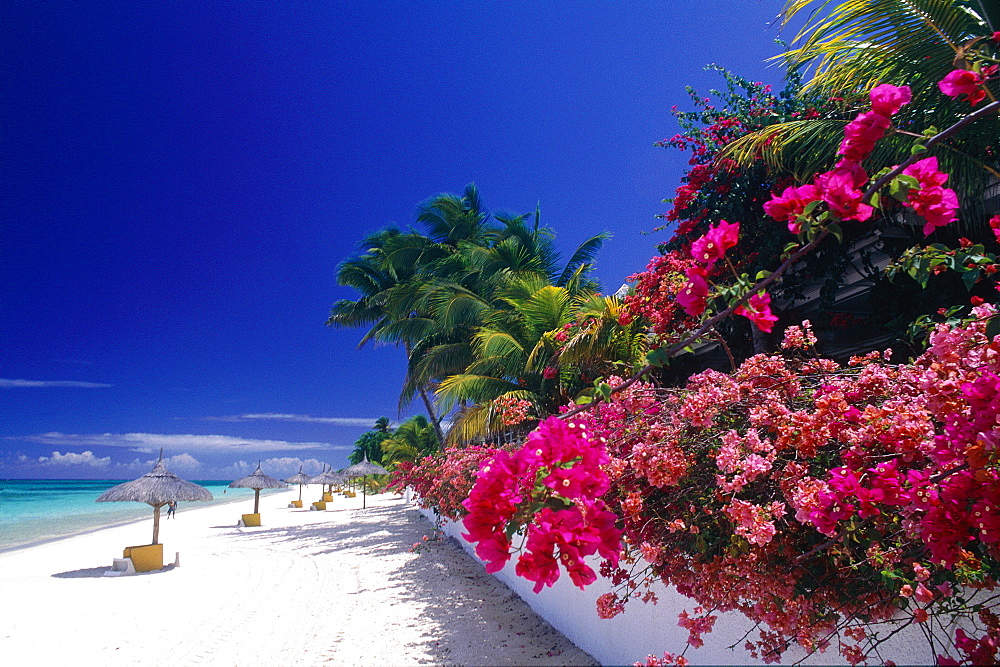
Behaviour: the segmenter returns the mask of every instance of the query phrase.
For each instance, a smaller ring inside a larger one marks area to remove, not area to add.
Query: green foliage
[[[372,463],[381,464],[383,459],[383,443],[393,437],[393,431],[388,428],[389,419],[382,417],[377,420],[373,429],[362,434],[354,444],[354,449],[348,457],[351,464],[359,463],[366,457]]]

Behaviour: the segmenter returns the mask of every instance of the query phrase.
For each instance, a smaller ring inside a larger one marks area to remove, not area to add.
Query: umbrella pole
[[[299,484],[300,488],[299,502],[301,502],[302,498],[303,485],[301,483]]]
[[[366,506],[366,486],[367,476],[364,476],[362,485],[363,491],[363,510]]]
[[[160,518],[160,510],[162,506],[162,503],[153,505],[154,512],[153,521],[153,533],[152,544],[158,544],[158,537]]]
[[[254,512],[255,514],[259,513],[259,503],[260,489],[255,489],[255,501]]]

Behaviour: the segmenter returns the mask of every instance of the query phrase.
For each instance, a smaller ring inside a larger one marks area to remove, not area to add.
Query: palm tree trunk
[[[153,505],[154,512],[153,531],[152,544],[158,544],[158,537],[160,518],[160,511],[163,503]]]
[[[439,444],[443,446],[444,440],[444,436],[440,425],[440,421],[433,409],[433,406],[422,385],[418,390],[427,410],[430,421],[434,428],[435,433],[438,439]]]

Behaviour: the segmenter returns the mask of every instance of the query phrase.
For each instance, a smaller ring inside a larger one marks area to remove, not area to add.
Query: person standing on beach
[[[168,501],[167,518],[174,518],[177,506],[177,501]]]

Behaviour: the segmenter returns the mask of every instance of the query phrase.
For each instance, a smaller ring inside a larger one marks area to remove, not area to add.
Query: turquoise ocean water
[[[135,502],[94,502],[99,495],[124,480],[0,480],[0,551],[21,548],[106,527],[144,520],[152,521],[153,510],[148,504]],[[197,481],[214,495],[213,502],[180,502],[178,512],[216,504],[234,502],[253,498],[253,489],[228,488],[229,481],[210,481]],[[265,490],[262,495],[276,492]]]

